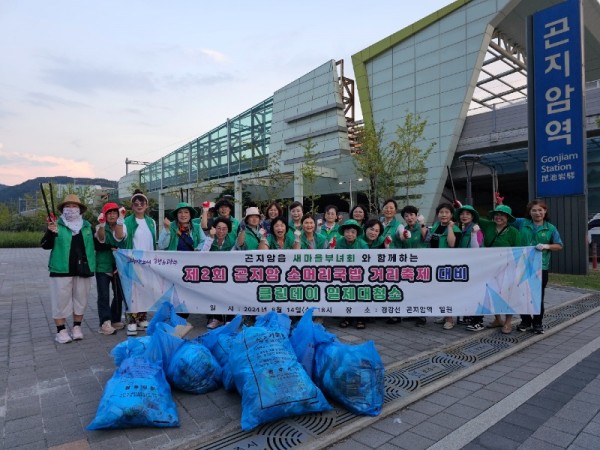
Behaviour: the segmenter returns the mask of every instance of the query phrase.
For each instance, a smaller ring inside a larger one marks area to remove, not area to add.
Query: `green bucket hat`
[[[515,221],[516,219],[512,214],[512,210],[509,206],[505,205],[497,205],[496,208],[488,213],[488,216],[491,220],[495,214],[499,212],[504,214],[508,216],[508,222],[511,223]]]
[[[456,210],[455,211],[453,220],[458,223],[460,218],[460,214],[464,211],[467,211],[471,213],[473,217],[473,222],[475,223],[479,222],[479,213],[470,205],[467,204],[462,206]]]
[[[344,222],[344,224],[339,227],[339,235],[343,235],[344,231],[349,228],[353,228],[357,230],[357,234],[360,238],[363,232],[363,229],[357,221],[352,219],[349,219]]]
[[[177,204],[176,208],[172,211],[170,215],[170,219],[174,221],[177,220],[177,215],[179,210],[182,209],[188,209],[190,212],[190,219],[196,218],[198,214],[195,208],[191,207],[193,206],[186,202],[181,202]]]

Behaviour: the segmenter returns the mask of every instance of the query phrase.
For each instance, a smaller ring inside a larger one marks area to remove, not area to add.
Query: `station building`
[[[354,91],[358,92],[364,122],[385,127],[383,147],[394,139],[396,128],[402,125],[408,112],[427,120],[422,146],[435,145],[427,160],[425,182],[414,189],[415,203],[431,222],[437,205],[456,196],[464,201],[468,182],[472,189],[473,204],[482,214],[493,208],[493,192],[499,190],[517,215],[524,215],[528,196],[527,18],[537,11],[558,4],[559,0],[457,0],[442,9],[354,54],[352,58],[354,81],[344,75],[344,61],[331,60],[275,91],[273,96],[138,171],[129,173],[119,181],[119,197],[129,198],[131,183],[141,183],[159,203],[159,215],[174,206],[183,189],[194,204],[217,196],[220,188],[234,185],[235,197],[241,200],[242,190],[257,198],[264,196],[265,186],[276,176],[288,176],[289,182],[278,198],[304,199],[309,191],[341,196],[349,203],[358,201],[369,186],[356,171],[354,163],[355,100]],[[587,166],[588,191],[580,211],[556,211],[554,217],[600,212],[600,6],[597,0],[583,0]],[[317,154],[317,179],[308,187],[301,176],[307,147]],[[567,222],[558,222],[559,230],[572,229]],[[240,200],[236,205],[236,215],[242,215]]]

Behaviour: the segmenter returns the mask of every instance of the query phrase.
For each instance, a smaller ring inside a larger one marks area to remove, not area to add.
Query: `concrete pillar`
[[[240,219],[243,217],[242,208],[242,183],[237,176],[234,181],[234,196],[235,200],[234,211],[234,217]]]
[[[303,177],[301,169],[302,169],[302,164],[294,164],[294,187],[293,191],[294,201],[298,201],[302,204],[304,200]]]

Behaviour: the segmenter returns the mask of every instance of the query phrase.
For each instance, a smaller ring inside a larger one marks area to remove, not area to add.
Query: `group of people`
[[[388,199],[383,204],[381,217],[369,217],[368,208],[359,204],[351,209],[348,219],[340,224],[338,207],[330,205],[323,210],[323,219],[304,212],[302,202],[293,202],[289,208],[289,220],[285,217],[282,206],[276,201],[268,205],[264,214],[255,206],[248,207],[241,221],[233,217],[234,205],[227,196],[218,200],[212,209],[205,201],[201,214],[188,202],[180,202],[164,222],[159,234],[155,221],[147,215],[148,198],[138,189],[131,198],[132,214],[127,216],[125,209],[114,203],[105,203],[95,228],[81,216],[87,210],[76,195],[68,195],[59,206],[60,216],[57,221],[50,221],[42,242],[43,248],[52,250],[49,262],[52,310],[57,330],[56,342],[66,343],[83,338],[81,323],[87,302],[92,276],[96,275],[98,297],[99,333],[109,335],[126,326],[128,335],[136,335],[138,330],[148,326],[146,312],[126,313],[126,324],[121,321],[123,298],[112,250],[118,248],[148,250],[191,251],[306,250],[322,249],[443,248],[463,248],[533,246],[543,253],[542,290],[542,307],[540,315],[522,316],[518,329],[524,331],[530,328],[537,333],[543,333],[542,325],[544,292],[548,279],[550,252],[562,249],[562,242],[555,226],[550,223],[547,207],[543,200],[534,200],[527,205],[528,218],[515,219],[510,208],[497,195],[497,206],[485,219],[470,205],[443,203],[436,208],[436,220],[430,227],[426,226],[424,217],[415,206],[407,205],[400,210],[401,221],[397,219],[398,207],[396,200]],[[491,325],[501,327],[504,334],[512,333],[512,317],[508,315],[503,319],[497,315]],[[485,329],[482,316],[467,317],[468,331],[479,331]],[[232,318],[227,316],[209,315],[207,325],[209,329],[217,328]],[[453,328],[456,322],[454,317],[445,317],[439,320],[445,329]],[[354,318],[356,328],[363,329],[367,326],[365,318]],[[348,318],[341,318],[340,327],[348,327],[352,321]],[[73,316],[71,332],[67,329],[67,318]],[[386,321],[391,324],[400,322],[400,318],[392,317]],[[425,325],[426,319],[417,318],[416,325]],[[112,285],[113,302],[109,297]]]
[[[81,326],[91,287],[91,280],[95,275],[98,298],[99,333],[106,335],[111,335],[127,326],[127,335],[136,336],[138,328],[145,329],[148,325],[146,312],[125,313],[126,324],[122,320],[124,299],[112,250],[119,248],[149,250],[156,250],[157,232],[156,223],[146,212],[148,208],[148,199],[141,191],[136,190],[131,198],[132,214],[126,216],[126,209],[112,202],[104,205],[98,219],[98,223],[95,227],[82,217],[87,209],[76,194],[68,194],[58,206],[59,218],[49,217],[47,229],[41,241],[42,248],[51,250],[49,261],[51,307],[56,329],[55,341],[60,344],[64,344],[83,339],[83,331]],[[67,319],[72,317],[72,328],[68,329]],[[111,302],[110,295],[111,289],[113,293]]]

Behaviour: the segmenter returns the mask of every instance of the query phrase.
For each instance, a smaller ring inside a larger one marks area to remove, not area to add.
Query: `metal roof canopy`
[[[494,32],[484,60],[472,98],[468,114],[477,114],[494,108],[498,105],[511,104],[520,101],[524,101],[527,97],[527,56],[526,52],[527,32],[527,17],[538,11],[559,3],[557,0],[528,0],[526,1],[513,1],[505,8],[506,13],[495,26]],[[600,6],[597,0],[584,0],[584,39],[585,71],[587,81],[600,79]]]

